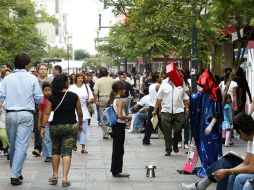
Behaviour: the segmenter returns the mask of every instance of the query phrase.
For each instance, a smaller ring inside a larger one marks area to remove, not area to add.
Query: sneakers
[[[184,149],[189,149],[189,148],[188,144],[184,144]]]
[[[32,152],[33,155],[37,157],[38,157],[42,154],[41,153],[38,149],[34,149]]]
[[[188,184],[182,183],[182,185],[181,189],[184,190],[197,190],[196,183]]]

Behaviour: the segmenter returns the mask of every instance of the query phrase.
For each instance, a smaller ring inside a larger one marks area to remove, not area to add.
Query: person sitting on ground
[[[149,93],[148,88],[145,88],[143,92],[144,93],[144,97],[141,98],[139,102],[137,102],[137,105],[143,106],[142,107],[135,115],[134,113],[133,120],[132,127],[129,127],[132,129],[131,132],[136,133],[144,131],[144,121],[147,120],[148,113],[147,112],[147,111],[150,101]]]
[[[233,123],[234,128],[236,131],[244,141],[248,142],[247,147],[247,154],[244,160],[239,157],[234,156],[230,156],[230,154],[226,154],[213,164],[207,169],[207,177],[196,183],[193,183],[188,185],[183,183],[182,186],[182,190],[202,190],[207,189],[209,185],[213,182],[215,183],[218,182],[216,190],[241,190],[244,184],[247,180],[254,177],[254,151],[253,147],[254,129],[254,121],[251,116],[247,115],[241,112],[236,118]],[[240,184],[241,181],[243,184]]]

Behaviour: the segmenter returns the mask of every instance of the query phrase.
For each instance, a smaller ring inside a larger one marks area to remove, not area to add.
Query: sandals
[[[66,187],[71,186],[71,185],[70,181],[66,180],[65,182],[63,179],[62,183],[62,187]]]
[[[49,181],[51,185],[56,185],[58,182],[58,177],[52,177],[54,176],[50,177],[48,181]]]

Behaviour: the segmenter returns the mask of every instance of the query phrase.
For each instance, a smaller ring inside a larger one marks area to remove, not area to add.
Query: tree
[[[59,48],[55,47],[54,48],[50,48],[48,56],[50,58],[59,58],[64,59],[66,60],[71,59],[71,55],[70,55],[66,52],[68,51],[63,48]]]
[[[82,49],[77,49],[79,50],[75,50],[74,53],[74,60],[84,60],[85,58],[89,58],[90,56],[90,55],[86,50]]]
[[[84,69],[90,69],[94,71],[95,71],[101,68],[101,67],[105,67],[110,68],[110,67],[112,64],[112,60],[109,56],[103,55],[94,55],[92,56],[91,56],[85,59],[83,66]]]
[[[31,55],[33,63],[40,61],[42,57],[46,56],[46,50],[47,45],[45,39],[37,34],[36,26],[38,23],[49,22],[56,25],[57,21],[55,18],[48,15],[42,10],[35,10],[34,3],[30,0],[14,1],[16,0],[1,0],[0,3],[0,58],[0,63],[11,63],[14,56],[22,51],[26,51]]]

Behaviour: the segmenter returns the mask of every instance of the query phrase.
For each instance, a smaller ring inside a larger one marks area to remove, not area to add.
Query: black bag
[[[143,106],[138,104],[135,105],[135,106],[131,108],[131,112],[133,113],[137,113],[139,110],[143,108]]]

